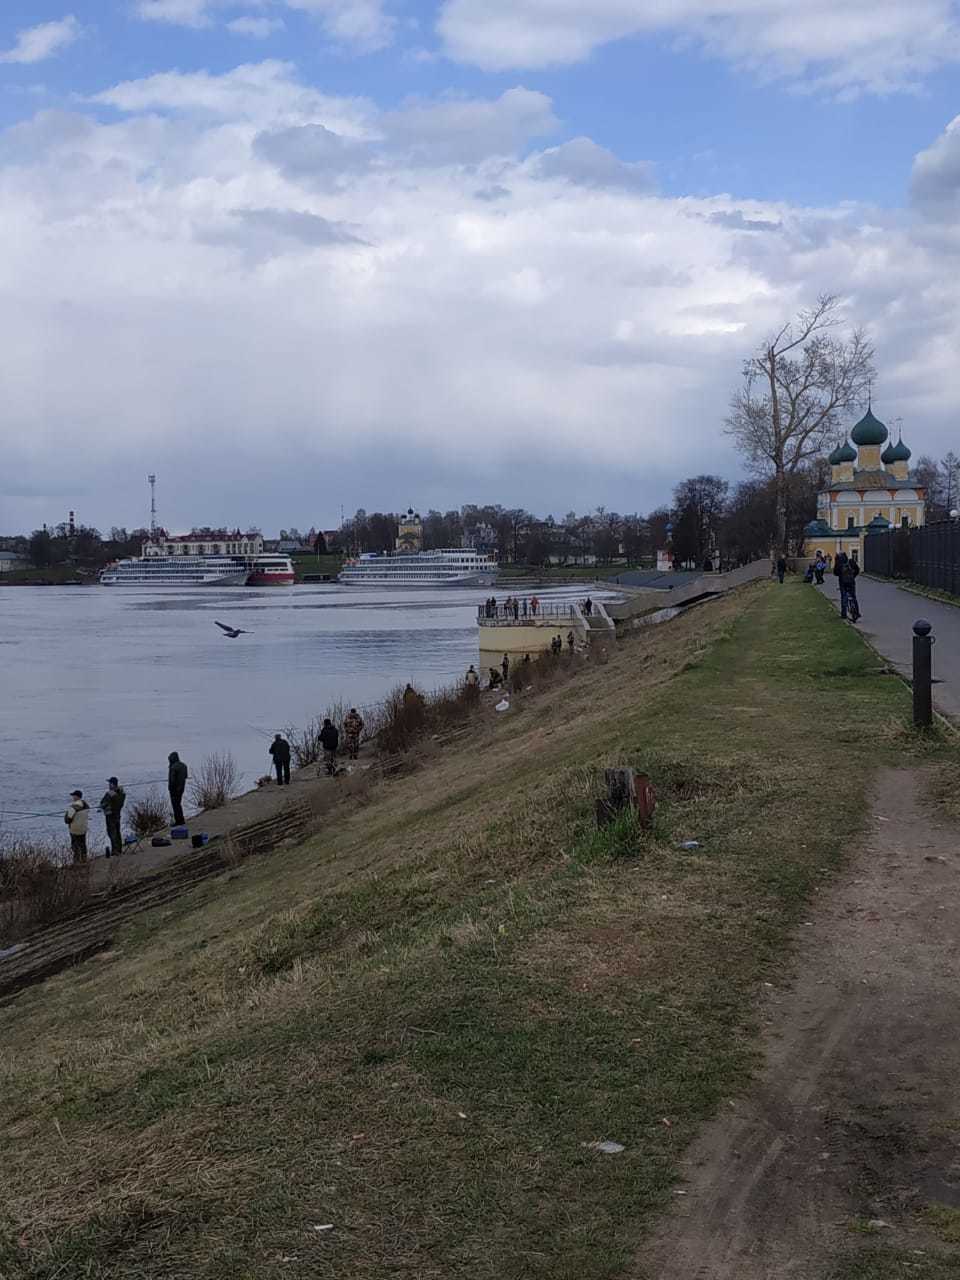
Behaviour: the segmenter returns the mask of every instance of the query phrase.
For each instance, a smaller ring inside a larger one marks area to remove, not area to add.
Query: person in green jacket
[[[108,782],[108,789],[101,799],[99,806],[105,817],[107,833],[111,845],[110,853],[106,856],[118,856],[122,853],[121,814],[125,801],[125,792],[119,784],[117,777],[109,777]]]

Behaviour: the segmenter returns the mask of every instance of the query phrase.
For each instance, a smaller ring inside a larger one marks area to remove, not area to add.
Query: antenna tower
[[[150,486],[151,495],[150,512],[150,523],[151,537],[154,538],[156,534],[156,515],[155,488],[157,476],[151,473],[148,477],[148,482]]]

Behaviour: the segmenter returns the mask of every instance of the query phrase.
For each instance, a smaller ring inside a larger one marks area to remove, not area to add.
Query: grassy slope
[[[291,557],[298,582],[306,574],[327,574],[334,576],[339,573],[343,562],[343,557],[338,554],[332,554],[319,556],[311,555]]]
[[[701,1122],[747,1080],[754,1061],[752,997],[759,980],[781,980],[788,932],[810,893],[840,861],[834,806],[810,781],[847,779],[844,837],[855,835],[872,768],[889,754],[917,749],[903,726],[908,698],[815,592],[763,585],[625,643],[611,661],[484,731],[478,747],[383,789],[378,798],[303,847],[260,862],[127,931],[113,955],[31,991],[0,1013],[0,1128],[6,1143],[0,1202],[0,1273],[5,1277],[375,1277],[597,1279],[618,1274],[651,1214],[665,1204],[683,1147]],[[649,768],[662,797],[654,836],[624,830],[600,840],[591,827],[599,767],[616,761]],[[581,1144],[609,1137],[627,1145],[619,1157],[600,1156]],[[675,847],[686,836],[703,841],[694,853]]]

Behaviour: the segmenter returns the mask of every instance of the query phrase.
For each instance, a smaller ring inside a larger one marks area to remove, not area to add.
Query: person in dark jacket
[[[171,752],[168,757],[168,791],[174,818],[174,825],[184,825],[185,819],[182,806],[182,802],[188,776],[188,769],[185,763],[181,761],[177,752]]]
[[[841,606],[841,618],[845,619],[849,616],[850,620],[856,624],[861,615],[856,592],[856,580],[860,570],[857,560],[848,556],[846,552],[841,552],[836,558],[833,571],[838,578]]]
[[[779,583],[783,584],[787,567],[786,558],[782,555],[777,559],[776,566],[776,571]]]
[[[278,785],[290,785],[290,744],[281,734],[276,733],[268,753],[272,756]]]
[[[118,856],[122,853],[121,814],[125,801],[125,792],[120,786],[117,777],[110,777],[108,781],[108,789],[101,799],[99,806],[105,817],[106,828],[111,847],[110,852],[107,856]]]
[[[336,755],[339,743],[339,732],[329,718],[325,718],[319,737],[320,743],[323,750],[323,759],[326,773],[331,776],[336,773]]]

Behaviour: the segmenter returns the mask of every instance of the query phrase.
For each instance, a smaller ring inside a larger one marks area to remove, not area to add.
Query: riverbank
[[[792,939],[865,830],[873,781],[888,761],[948,766],[950,747],[917,740],[909,729],[909,695],[816,592],[751,585],[662,627],[631,632],[603,665],[590,665],[514,712],[482,718],[474,736],[330,813],[308,840],[242,866],[122,928],[106,955],[27,991],[0,1012],[0,1123],[7,1138],[0,1206],[0,1272],[17,1280],[51,1274],[263,1280],[298,1274],[369,1280],[393,1274],[478,1280],[608,1280],[623,1273],[673,1193],[687,1146],[706,1120],[747,1088],[757,1062],[761,992],[789,981]],[[661,801],[651,834],[624,824],[598,836],[593,815],[605,765],[627,764],[649,772]],[[815,778],[844,779],[843,814],[812,786]],[[875,1245],[852,1226],[844,1250]]]

